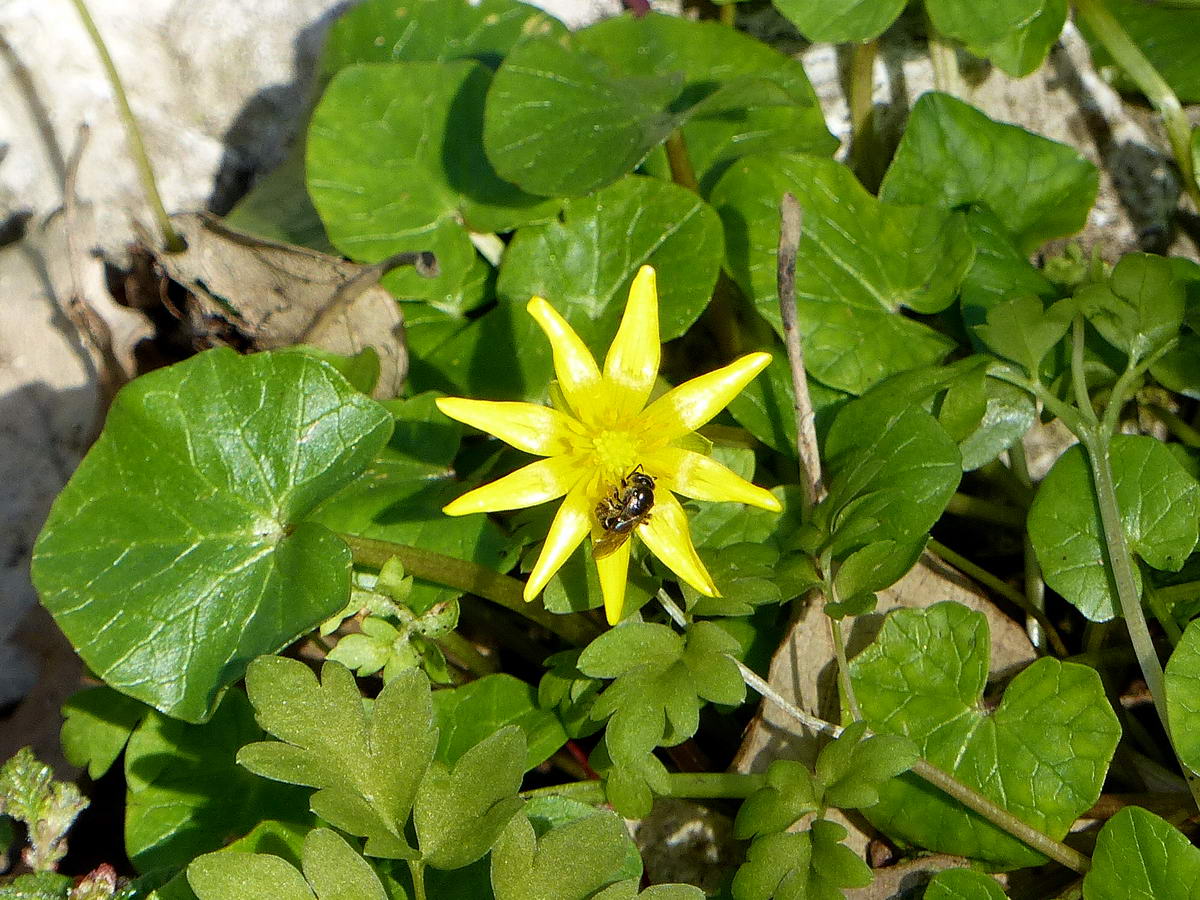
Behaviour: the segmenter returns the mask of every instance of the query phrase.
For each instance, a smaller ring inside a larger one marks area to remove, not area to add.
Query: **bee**
[[[654,501],[655,478],[645,472],[639,463],[613,490],[611,495],[602,499],[595,509],[596,517],[604,533],[593,547],[594,559],[601,559],[616,551],[627,541],[637,526],[648,520]]]

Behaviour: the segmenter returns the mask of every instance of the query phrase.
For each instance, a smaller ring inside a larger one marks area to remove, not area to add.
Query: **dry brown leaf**
[[[377,281],[389,270],[400,265],[414,265],[423,274],[436,274],[432,254],[400,254],[375,265],[365,266],[305,248],[270,241],[237,232],[205,213],[187,213],[171,216],[172,223],[187,243],[187,251],[174,254],[154,249],[156,259],[170,277],[188,289],[195,298],[195,308],[188,310],[196,331],[212,336],[231,327],[254,350],[269,350],[304,342],[338,354],[354,354],[370,346],[379,355],[381,372],[374,394],[379,399],[398,395],[407,373],[408,360],[399,305]]]

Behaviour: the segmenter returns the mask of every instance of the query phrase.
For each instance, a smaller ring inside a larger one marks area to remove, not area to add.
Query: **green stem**
[[[1044,650],[1048,634],[1041,625],[1045,612],[1045,584],[1032,542],[1027,530],[1022,533],[1023,555],[1024,593],[1029,609],[1037,611],[1033,614],[1037,624],[1027,622],[1027,630],[1032,642],[1040,650]],[[1030,472],[1023,442],[1019,439],[1009,449],[1010,472],[1026,492],[1025,505],[1027,509],[1033,492]],[[1061,638],[1056,642],[1051,639],[1057,652],[1062,643]]]
[[[414,900],[426,900],[426,893],[424,881],[424,863],[419,860],[408,860],[407,863],[411,875],[414,891]]]
[[[873,40],[852,45],[851,50],[848,103],[851,129],[851,151],[855,169],[861,176],[869,172],[869,181],[874,182],[875,156],[872,135],[874,64],[877,55],[878,41]]]
[[[923,759],[919,759],[912,772],[1007,832],[1048,857],[1077,872],[1085,872],[1090,864],[1088,858],[1033,828],[967,785]],[[808,713],[791,703],[762,678],[738,660],[733,659],[747,685],[786,714],[808,729],[836,738],[842,733],[842,728]],[[686,627],[686,617],[670,597],[660,590],[657,596],[664,609],[673,620],[682,627]]]
[[[1159,623],[1172,647],[1177,646],[1182,636],[1182,632],[1161,592],[1153,586],[1148,578],[1143,577],[1143,594],[1146,604],[1150,609]]]
[[[480,596],[521,615],[576,646],[585,646],[601,632],[594,623],[579,614],[556,615],[549,612],[541,605],[525,602],[523,596],[524,584],[518,580],[471,562],[415,547],[340,533],[340,538],[349,546],[355,563],[379,569],[393,556],[399,559],[407,573],[419,578]]]
[[[1200,595],[1200,581],[1191,581],[1158,588],[1157,593],[1169,607],[1173,608],[1179,603],[1193,600]]]
[[[1025,527],[1025,513],[1018,509],[956,492],[947,503],[946,511],[952,514],[1019,529]]]
[[[1200,186],[1197,182],[1190,148],[1190,123],[1177,97],[1171,87],[1145,56],[1101,0],[1075,0],[1074,4],[1076,15],[1116,62],[1134,82],[1163,118],[1165,129],[1184,182],[1184,188],[1200,208]]]
[[[845,641],[840,621],[835,617],[826,615],[837,667],[837,681],[842,700],[853,721],[862,720],[861,712],[850,676]],[[824,583],[823,592],[827,603],[838,602],[833,581],[832,562],[827,552],[821,558],[821,569]]]
[[[933,71],[934,85],[937,90],[957,96],[962,95],[962,86],[956,50],[937,30],[930,19],[926,14],[926,25],[929,56]]]
[[[180,252],[187,248],[185,243],[172,226],[159,193],[152,166],[122,83],[114,63],[89,11],[83,0],[71,0],[85,28],[97,51],[115,96],[130,148],[150,209],[157,222],[166,250],[170,252]]]
[[[499,662],[493,657],[482,655],[471,642],[455,631],[451,631],[438,638],[436,642],[446,654],[450,655],[472,674],[480,677],[500,671]]]
[[[1086,424],[1091,425],[1095,424],[1097,420],[1086,382],[1084,367],[1084,343],[1085,335],[1084,320],[1082,314],[1076,314],[1072,324],[1072,342],[1071,375],[1072,385],[1075,396],[1075,403]]]
[[[698,193],[699,187],[695,172],[688,154],[682,132],[679,128],[672,130],[665,143],[665,147],[672,176],[672,180],[677,184],[694,192]]]
[[[1049,640],[1056,656],[1061,658],[1067,656],[1068,652],[1059,634],[1042,610],[1030,604],[1026,595],[1018,591],[996,576],[931,537],[927,545],[930,550],[983,585],[1021,608],[1038,622]]]
[[[735,28],[736,12],[736,2],[730,2],[719,5],[718,12],[719,21],[728,28]]]

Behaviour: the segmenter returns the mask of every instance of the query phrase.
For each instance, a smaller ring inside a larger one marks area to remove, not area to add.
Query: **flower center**
[[[640,445],[628,431],[603,429],[597,432],[593,438],[593,453],[596,467],[601,470],[601,480],[614,484],[630,472],[639,462],[638,456]]]

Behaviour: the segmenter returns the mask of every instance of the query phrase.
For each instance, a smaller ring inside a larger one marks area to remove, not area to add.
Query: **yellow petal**
[[[588,498],[587,479],[582,479],[570,492],[560,507],[551,525],[541,552],[523,592],[524,599],[529,602],[539,593],[591,530],[592,505]]]
[[[760,372],[771,362],[770,354],[757,352],[749,354],[722,368],[694,378],[675,388],[652,403],[639,418],[637,427],[642,433],[659,441],[670,441],[696,429],[714,417]]]
[[[520,450],[542,456],[552,456],[569,452],[573,442],[572,420],[564,414],[552,408],[527,403],[482,401],[456,397],[443,397],[435,401],[439,409],[447,416],[493,435]]]
[[[691,541],[686,514],[677,500],[670,493],[664,492],[656,501],[649,520],[637,527],[637,533],[650,550],[681,579],[706,596],[719,596],[719,591],[696,552]]]
[[[612,401],[616,415],[625,418],[640,412],[649,397],[659,370],[661,352],[655,270],[647,265],[640,268],[631,286],[628,300],[620,326],[607,354],[604,371],[606,379],[614,395]]]
[[[714,459],[692,451],[673,447],[655,451],[646,457],[645,464],[647,471],[670,473],[662,476],[665,488],[695,500],[725,502],[739,502],[778,512],[782,509],[780,502],[770,491],[748,482]]]
[[[594,396],[600,381],[599,369],[591,353],[568,323],[547,301],[540,297],[532,297],[527,306],[527,310],[546,334],[551,345],[555,370],[559,384],[571,408],[584,419],[588,419],[588,410],[594,408]]]
[[[580,482],[583,472],[573,457],[557,456],[536,461],[490,483],[475,489],[459,497],[443,508],[445,514],[455,516],[476,513],[516,509],[537,505],[563,496]]]
[[[620,621],[625,597],[632,542],[627,540],[623,545],[608,555],[596,560],[599,578],[608,624],[615,625]]]

